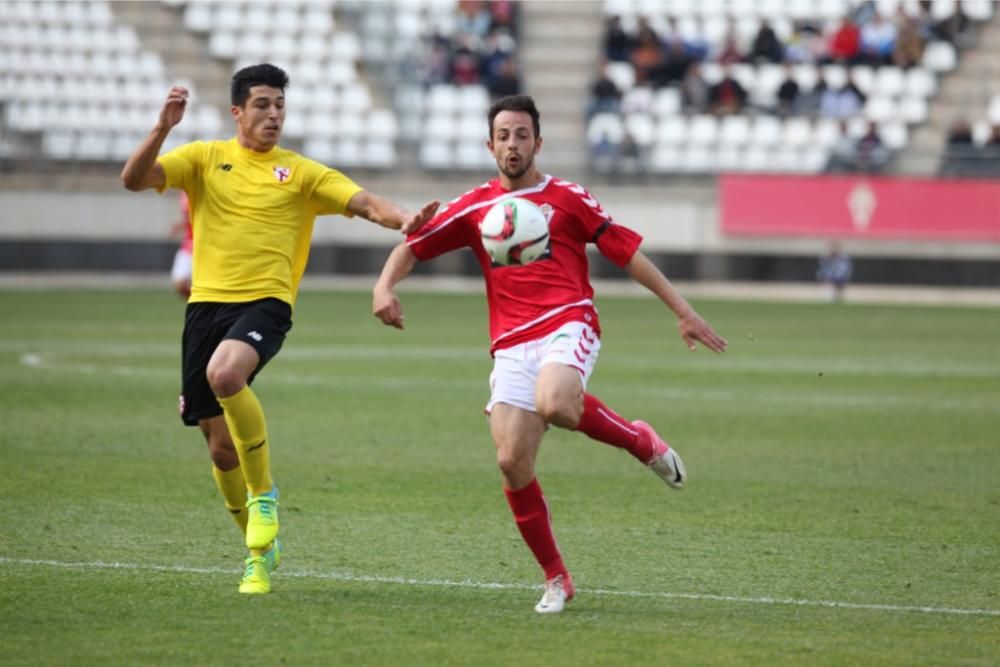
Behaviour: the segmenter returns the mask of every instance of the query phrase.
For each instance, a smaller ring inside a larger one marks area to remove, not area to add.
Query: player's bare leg
[[[579,430],[593,439],[621,448],[646,465],[673,489],[683,488],[687,476],[685,467],[677,452],[664,441],[649,424],[640,420],[629,422],[594,396],[585,392],[579,373],[575,368],[557,363],[550,363],[542,367],[536,387],[535,401],[539,414],[550,424],[571,430]]]
[[[540,613],[552,613],[561,611],[567,601],[573,597],[575,591],[552,531],[549,510],[535,475],[535,462],[545,429],[545,421],[536,413],[503,403],[498,403],[493,406],[490,418],[491,431],[496,448],[498,465],[504,480],[504,492],[523,538],[545,573],[546,581],[546,592],[534,609]]]

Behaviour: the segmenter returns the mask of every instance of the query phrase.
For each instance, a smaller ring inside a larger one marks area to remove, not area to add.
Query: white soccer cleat
[[[546,614],[562,612],[566,603],[574,597],[575,591],[572,581],[568,576],[559,575],[551,579],[546,581],[544,593],[540,601],[535,605],[534,610],[538,613]]]
[[[631,422],[643,435],[651,440],[654,454],[645,464],[651,469],[670,487],[676,489],[681,489],[685,484],[687,477],[686,469],[681,459],[675,450],[662,440],[651,426],[642,420]]]

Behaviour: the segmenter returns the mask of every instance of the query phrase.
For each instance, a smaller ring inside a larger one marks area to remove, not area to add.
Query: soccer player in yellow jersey
[[[249,386],[262,367],[277,354],[292,324],[291,311],[306,264],[316,215],[356,215],[383,226],[410,234],[433,216],[439,204],[434,200],[415,213],[368,192],[341,173],[277,146],[285,117],[286,72],[272,65],[264,64],[243,68],[232,77],[231,109],[237,136],[227,141],[192,142],[159,156],[159,150],[172,128],[182,120],[189,92],[182,87],[172,87],[152,132],[128,159],[121,174],[127,190],[178,188],[188,194],[194,237],[194,269],[183,337],[181,416],[185,424],[199,426],[207,442],[215,480],[225,503],[243,531],[250,553],[239,589],[240,593],[269,593],[270,575],[280,559],[278,493],[271,476],[266,424],[260,403]]]

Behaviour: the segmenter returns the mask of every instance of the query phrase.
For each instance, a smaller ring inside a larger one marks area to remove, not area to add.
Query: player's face
[[[527,112],[515,111],[502,111],[494,117],[492,141],[488,144],[500,171],[511,180],[516,180],[525,175],[533,166],[533,160],[541,145],[541,138],[535,136],[534,129],[531,117]]]
[[[238,132],[246,139],[248,146],[254,150],[266,151],[278,143],[285,116],[285,97],[281,89],[263,85],[251,87],[250,93],[243,107],[232,106],[232,113],[237,122]]]

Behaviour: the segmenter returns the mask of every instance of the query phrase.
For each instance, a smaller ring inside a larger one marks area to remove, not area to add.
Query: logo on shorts
[[[247,333],[247,336],[258,342],[262,341],[263,337],[260,333],[256,331],[252,331]]]
[[[273,169],[273,173],[275,177],[280,183],[284,183],[289,179],[291,170],[288,167],[276,166]]]

